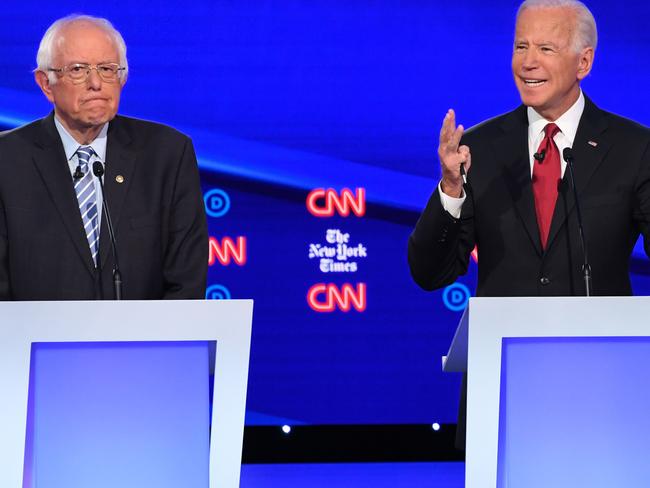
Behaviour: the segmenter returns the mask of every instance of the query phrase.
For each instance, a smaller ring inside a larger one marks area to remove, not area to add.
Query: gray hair
[[[592,47],[595,51],[598,40],[597,29],[595,19],[592,13],[584,3],[578,0],[525,0],[520,6],[517,13],[517,20],[522,12],[527,9],[538,8],[550,8],[559,7],[572,9],[576,15],[576,30],[573,34],[573,48],[577,53],[588,47]]]
[[[114,42],[119,54],[119,65],[125,68],[122,78],[122,83],[125,82],[128,76],[128,62],[126,54],[126,44],[120,32],[116,30],[110,21],[104,18],[78,14],[73,14],[57,20],[46,31],[41,40],[36,57],[37,65],[36,70],[46,73],[51,84],[56,83],[57,79],[54,73],[48,71],[52,66],[52,62],[56,48],[63,38],[60,33],[63,28],[78,22],[82,22],[91,24],[105,31]]]

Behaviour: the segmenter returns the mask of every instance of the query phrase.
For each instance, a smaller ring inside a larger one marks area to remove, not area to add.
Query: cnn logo
[[[343,188],[340,193],[331,188],[326,189],[322,188],[318,188],[313,190],[308,194],[306,202],[306,207],[311,214],[316,217],[331,217],[336,213],[343,217],[347,217],[352,213],[358,217],[364,216],[366,211],[366,192],[364,188],[356,188],[354,194],[349,188]]]
[[[228,266],[232,261],[239,266],[245,265],[247,260],[247,242],[246,237],[238,236],[235,241],[229,237],[225,237],[220,240],[213,237],[209,237],[209,246],[208,265],[212,266],[218,261],[221,265]]]
[[[332,312],[337,309],[347,313],[353,308],[359,312],[365,311],[367,304],[367,285],[364,283],[358,283],[355,288],[350,284],[343,284],[340,288],[334,284],[319,283],[312,286],[307,293],[307,302],[312,309],[317,312]]]

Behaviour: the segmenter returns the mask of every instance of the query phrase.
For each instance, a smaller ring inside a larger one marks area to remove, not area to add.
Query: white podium
[[[650,486],[650,388],[650,297],[561,297],[557,298],[472,298],[462,319],[447,357],[443,359],[445,371],[468,371],[466,469],[466,488],[535,488],[587,486],[591,488],[622,486],[629,488]]]
[[[251,300],[213,301],[185,301],[59,302],[7,302],[0,304],[3,319],[0,331],[0,483],[3,488],[114,487],[239,487],[253,305]],[[210,362],[214,361],[214,383],[210,384]],[[210,413],[210,392],[213,399]]]

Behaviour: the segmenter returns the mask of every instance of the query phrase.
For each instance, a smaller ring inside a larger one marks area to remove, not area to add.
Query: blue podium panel
[[[503,338],[499,423],[498,487],[555,488],[586,486],[591,488],[632,487],[650,487],[650,464],[647,459],[650,448],[650,392],[647,385],[650,374],[650,337],[566,337],[562,338],[539,337],[535,338]]]
[[[43,488],[114,488],[171,487],[208,488],[209,478],[210,415],[209,410],[209,342],[135,342],[89,343],[38,343],[33,345],[30,375],[30,393],[26,449],[24,486]]]

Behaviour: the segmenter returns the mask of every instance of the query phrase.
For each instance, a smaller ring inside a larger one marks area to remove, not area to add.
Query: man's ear
[[[579,55],[579,58],[577,76],[578,80],[584,79],[590,72],[592,68],[595,54],[593,47],[588,47],[583,49]]]
[[[42,71],[38,70],[34,73],[35,80],[37,84],[40,88],[46,97],[50,102],[54,103],[54,99],[50,82],[48,77],[46,73]]]

